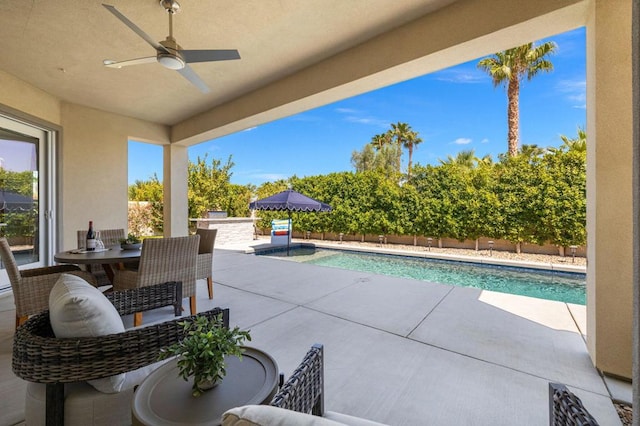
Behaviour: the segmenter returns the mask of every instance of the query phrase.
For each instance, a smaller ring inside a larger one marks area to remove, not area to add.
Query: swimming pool
[[[585,274],[549,271],[455,261],[432,259],[404,256],[302,247],[291,249],[291,255],[288,259],[304,263],[414,279],[457,286],[471,287],[500,292],[584,305],[586,304]],[[286,256],[286,250],[270,251],[258,254],[281,257]]]

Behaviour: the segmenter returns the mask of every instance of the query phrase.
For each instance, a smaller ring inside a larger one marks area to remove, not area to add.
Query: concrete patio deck
[[[565,383],[578,395],[601,425],[620,425],[619,420],[604,382],[591,363],[583,340],[585,307],[550,301],[303,264],[231,251],[216,249],[214,265],[214,300],[208,300],[205,282],[198,283],[198,311],[217,306],[230,307],[232,324],[251,330],[252,345],[268,352],[277,360],[280,370],[288,376],[314,342],[324,343],[326,358],[326,409],[367,418],[392,425],[548,425],[548,381]],[[24,383],[10,372],[13,314],[11,297],[3,297],[0,304],[0,424],[17,424],[24,416]],[[171,317],[171,308],[145,314],[145,323]]]

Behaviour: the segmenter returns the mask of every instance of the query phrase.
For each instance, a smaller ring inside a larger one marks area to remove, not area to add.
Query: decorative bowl
[[[121,243],[121,248],[124,250],[134,250],[141,249],[142,243],[135,243],[131,244]]]

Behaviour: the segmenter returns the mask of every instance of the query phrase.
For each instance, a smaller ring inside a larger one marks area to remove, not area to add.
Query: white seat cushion
[[[317,426],[343,426],[342,424],[317,416],[284,409],[277,407],[265,405],[247,405],[228,410],[223,415],[223,419],[222,426],[285,426],[294,425]]]
[[[351,416],[346,414],[330,411],[324,411],[324,418],[343,424],[350,426],[385,426],[382,424],[374,421],[359,417]]]
[[[52,289],[49,298],[50,319],[52,328],[56,337],[62,338],[85,337],[93,337],[124,332],[125,330],[122,320],[116,309],[100,291],[78,276],[67,274],[62,274]],[[88,381],[91,385],[101,392],[109,393],[120,392],[125,380],[125,373],[106,378]]]

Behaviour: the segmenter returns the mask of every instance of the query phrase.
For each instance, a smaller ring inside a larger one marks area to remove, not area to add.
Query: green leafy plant
[[[136,244],[141,243],[141,239],[137,236],[131,233],[129,233],[125,239],[120,239],[120,243],[123,244]]]
[[[252,341],[249,331],[240,330],[237,326],[232,329],[223,326],[222,314],[210,319],[204,316],[198,316],[194,321],[184,321],[179,323],[183,328],[186,335],[184,339],[161,351],[159,359],[165,359],[175,355],[180,356],[177,363],[180,375],[185,381],[193,377],[192,395],[198,398],[205,390],[202,386],[203,382],[218,382],[226,375],[225,356],[230,355],[236,356],[241,359],[244,350],[241,346],[245,340]]]

